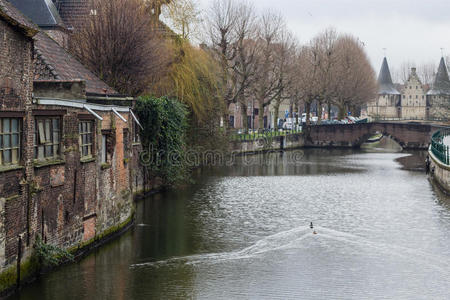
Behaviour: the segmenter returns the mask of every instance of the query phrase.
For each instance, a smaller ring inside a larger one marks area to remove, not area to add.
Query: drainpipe
[[[22,254],[22,239],[21,235],[18,235],[18,247],[17,260],[17,264],[16,268],[17,272],[16,277],[16,289],[18,290],[20,287],[20,280],[21,278],[20,269]]]

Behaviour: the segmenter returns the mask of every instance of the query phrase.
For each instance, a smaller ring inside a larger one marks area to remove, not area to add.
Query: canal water
[[[23,290],[15,299],[450,299],[450,201],[431,184],[423,172],[424,152],[401,153],[384,145],[370,146],[363,150],[326,150],[316,149],[238,158],[233,167],[218,167],[199,171],[194,177],[197,181],[190,187],[153,196],[137,204],[136,226],[117,240],[113,241],[76,264],[66,266],[45,276]],[[311,221],[314,225],[315,235],[309,226]]]

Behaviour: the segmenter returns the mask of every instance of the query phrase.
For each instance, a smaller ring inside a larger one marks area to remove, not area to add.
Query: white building
[[[427,119],[428,115],[427,114],[428,110],[426,96],[426,91],[421,82],[418,75],[417,76],[416,68],[412,68],[411,73],[402,91],[401,100],[401,105],[400,103],[401,111],[400,118],[410,120],[423,120]]]

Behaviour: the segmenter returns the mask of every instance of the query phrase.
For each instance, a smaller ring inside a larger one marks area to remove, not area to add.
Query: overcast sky
[[[285,16],[288,26],[296,35],[300,42],[305,43],[315,35],[328,27],[332,26],[340,32],[351,33],[365,43],[367,51],[375,70],[379,72],[384,54],[383,48],[387,48],[386,52],[391,68],[398,68],[403,61],[412,61],[417,64],[433,62],[437,65],[441,55],[441,48],[444,48],[444,55],[450,54],[450,0],[425,0],[421,1],[413,0],[279,0],[252,0],[257,10],[263,11],[268,9],[278,11]],[[198,0],[204,10],[214,0]]]

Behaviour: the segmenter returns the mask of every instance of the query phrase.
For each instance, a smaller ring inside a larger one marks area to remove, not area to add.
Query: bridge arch
[[[431,124],[392,123],[376,122],[375,123],[353,124],[345,124],[323,125],[310,126],[306,131],[306,146],[317,147],[349,147],[358,148],[372,135],[379,132],[390,137],[394,140],[404,149],[427,149],[430,142],[432,133],[437,129]]]

